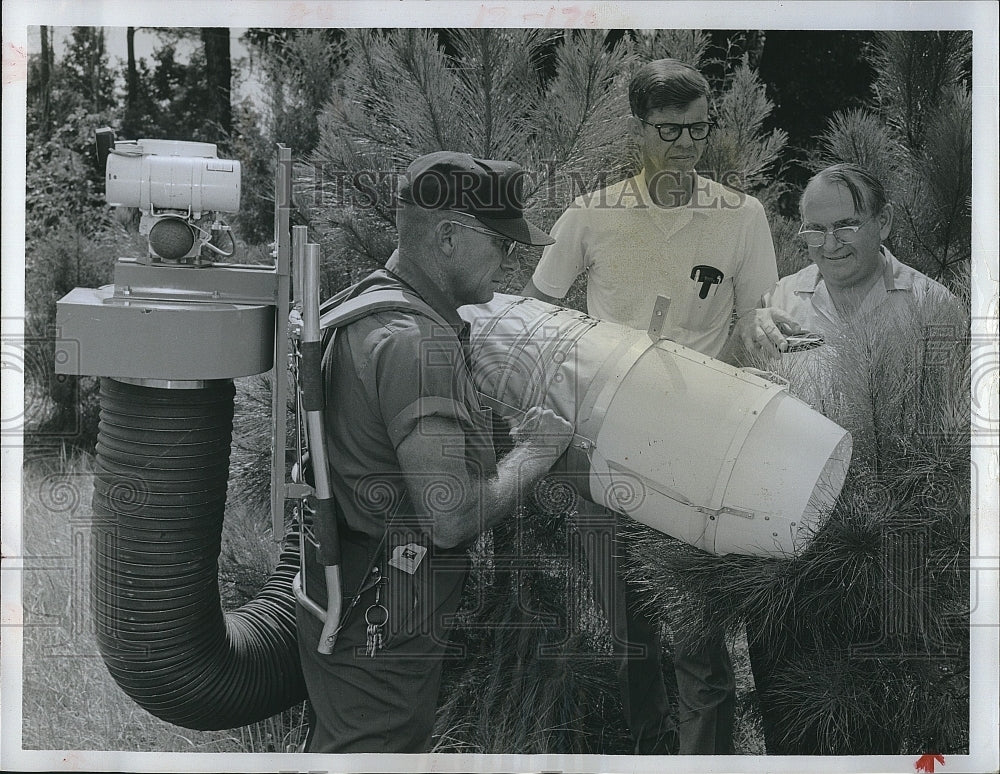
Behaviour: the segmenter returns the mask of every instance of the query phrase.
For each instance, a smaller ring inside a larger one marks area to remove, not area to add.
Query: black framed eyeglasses
[[[856,225],[847,225],[834,228],[821,230],[807,229],[803,224],[797,235],[802,238],[809,247],[821,247],[825,244],[827,235],[831,234],[839,244],[850,244],[858,239],[858,231],[873,219],[869,218]]]
[[[451,223],[492,237],[501,239],[501,248],[507,257],[512,255],[516,249],[518,242],[505,237],[498,232],[482,228],[469,224],[458,221],[450,220]]]
[[[672,142],[677,140],[685,129],[687,130],[691,139],[695,141],[701,141],[707,139],[711,131],[715,124],[712,122],[696,122],[688,124],[670,123],[665,123],[655,124],[639,118],[641,122],[656,129],[661,139],[666,142]]]

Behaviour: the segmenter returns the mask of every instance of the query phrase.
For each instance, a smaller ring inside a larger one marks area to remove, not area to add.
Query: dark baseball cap
[[[526,173],[517,163],[509,161],[473,158],[470,154],[447,151],[439,151],[419,157],[410,164],[399,183],[397,197],[401,202],[432,210],[447,210],[466,213],[475,217],[486,226],[504,236],[524,244],[543,245],[551,244],[556,240],[523,217],[523,179]]]

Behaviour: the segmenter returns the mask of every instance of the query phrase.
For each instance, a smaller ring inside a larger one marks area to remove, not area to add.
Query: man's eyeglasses
[[[817,230],[807,229],[803,226],[799,231],[798,234],[806,243],[810,247],[821,247],[825,244],[827,235],[832,234],[835,240],[841,244],[848,244],[852,243],[858,239],[857,231],[873,219],[869,218],[864,221],[856,225],[850,225],[842,226],[829,230]]]
[[[501,248],[507,257],[512,255],[517,247],[517,242],[507,238],[495,231],[489,230],[458,221],[451,220],[451,223],[492,237],[501,239]]]
[[[691,139],[695,141],[706,140],[715,124],[711,122],[697,122],[688,124],[668,123],[655,124],[640,118],[639,120],[643,123],[653,127],[657,130],[661,139],[666,142],[672,142],[677,140],[685,129],[687,130]]]

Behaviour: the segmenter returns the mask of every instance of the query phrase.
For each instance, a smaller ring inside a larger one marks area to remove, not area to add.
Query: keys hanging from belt
[[[388,619],[388,609],[380,603],[381,581],[375,586],[376,594],[373,604],[368,607],[365,613],[365,620],[367,625],[366,646],[366,652],[369,657],[374,657],[377,651],[384,647],[383,631]]]

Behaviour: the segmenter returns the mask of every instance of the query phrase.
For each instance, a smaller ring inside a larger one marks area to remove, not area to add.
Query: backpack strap
[[[396,289],[384,289],[365,292],[337,303],[339,297],[348,294],[342,293],[332,298],[325,305],[325,311],[321,310],[320,321],[320,328],[325,331],[342,327],[377,312],[389,310],[399,310],[415,312],[429,318],[440,325],[448,327],[448,323],[424,301],[415,295]]]

